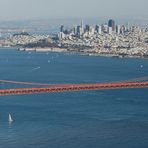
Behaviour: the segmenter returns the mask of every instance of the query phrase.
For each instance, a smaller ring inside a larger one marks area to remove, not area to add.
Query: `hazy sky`
[[[51,18],[68,18],[99,17],[113,17],[128,16],[132,17],[132,16],[136,17],[137,16],[147,17],[148,19],[148,8],[147,10],[148,4],[148,0],[0,0],[0,20],[17,20],[21,19],[21,20],[26,19],[30,19]]]

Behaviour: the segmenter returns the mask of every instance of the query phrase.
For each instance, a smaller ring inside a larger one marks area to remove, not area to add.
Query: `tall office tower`
[[[98,30],[99,26],[97,24],[95,27],[95,30],[98,34]]]
[[[58,35],[58,37],[60,41],[64,39],[65,35],[63,32],[60,32]]]
[[[64,27],[65,26],[61,25],[60,30],[60,32],[64,32]]]
[[[102,32],[102,27],[100,25],[96,25],[96,29],[95,27],[97,33],[101,34]]]
[[[108,22],[108,27],[112,27],[112,31],[115,31],[115,21],[112,19],[111,18]]]
[[[73,27],[73,32],[75,36],[77,33],[77,27],[75,27],[77,26]]]
[[[83,20],[81,20],[81,25],[80,25],[82,33],[84,33],[84,31]]]
[[[77,36],[80,37],[81,37],[83,33],[82,30],[81,26],[77,26]]]
[[[101,34],[102,34],[102,28],[99,24],[98,33]]]
[[[90,27],[91,26],[87,25],[85,27],[85,32],[90,32]]]
[[[129,33],[130,29],[130,26],[129,21],[126,25],[127,30]]]
[[[120,34],[121,30],[121,29],[120,25],[116,25],[116,33],[119,34]]]

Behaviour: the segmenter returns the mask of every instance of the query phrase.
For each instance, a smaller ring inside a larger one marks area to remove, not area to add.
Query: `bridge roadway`
[[[47,93],[64,92],[80,91],[87,90],[103,90],[116,89],[133,88],[148,88],[148,82],[114,82],[112,83],[105,83],[87,84],[66,84],[50,85],[45,87],[41,87],[37,88],[38,87],[32,88],[23,88],[5,89],[0,89],[0,96],[11,95],[31,94]]]

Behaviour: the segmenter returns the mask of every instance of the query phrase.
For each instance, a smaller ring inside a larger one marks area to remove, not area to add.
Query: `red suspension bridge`
[[[34,86],[32,87],[26,88],[22,88],[4,89],[0,89],[0,96],[11,95],[29,94],[49,93],[60,92],[70,92],[74,91],[91,90],[102,90],[117,89],[134,88],[148,88],[148,81],[145,81],[148,77],[141,77],[143,78],[134,79],[131,81],[112,82],[104,83],[85,84],[48,84],[40,83],[22,82],[14,81],[4,80],[0,80],[0,84],[10,83],[12,84],[27,85]]]

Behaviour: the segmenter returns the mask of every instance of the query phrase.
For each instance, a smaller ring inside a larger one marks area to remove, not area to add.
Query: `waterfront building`
[[[59,40],[63,40],[65,38],[65,34],[62,32],[61,31],[58,35]]]

